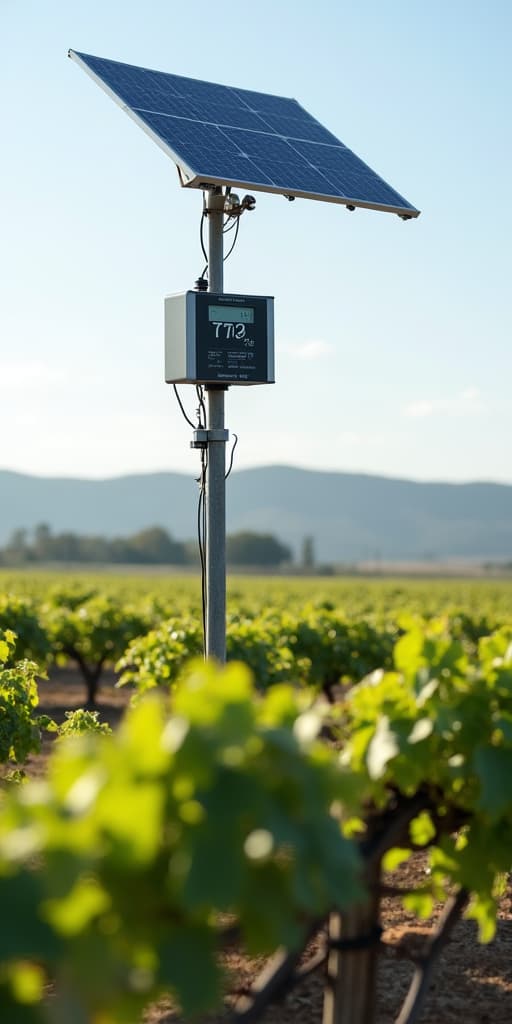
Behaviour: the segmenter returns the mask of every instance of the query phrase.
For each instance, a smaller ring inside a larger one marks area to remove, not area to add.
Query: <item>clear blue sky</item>
[[[189,433],[163,380],[163,297],[191,287],[203,266],[198,237],[202,193],[180,189],[173,163],[67,56],[68,48],[185,75],[294,97],[423,212],[418,220],[405,223],[392,215],[259,194],[255,213],[243,216],[238,247],[226,267],[226,289],[276,295],[276,385],[227,392],[227,425],[240,435],[236,467],[277,463],[426,479],[512,481],[511,212],[512,5],[506,0],[386,0],[239,3],[231,8],[160,0],[0,0],[0,80],[3,103],[0,173],[0,389],[1,467],[48,475],[106,476],[161,469],[197,471],[197,454],[189,450]],[[182,388],[185,403],[194,410],[193,388]]]

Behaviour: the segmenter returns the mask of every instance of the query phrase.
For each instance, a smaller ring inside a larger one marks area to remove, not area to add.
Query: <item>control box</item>
[[[165,298],[165,380],[169,383],[181,383],[222,384],[226,386],[274,383],[274,301],[272,297],[193,291],[189,291]]]

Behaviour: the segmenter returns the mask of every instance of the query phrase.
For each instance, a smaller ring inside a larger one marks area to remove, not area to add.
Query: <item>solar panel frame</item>
[[[407,219],[417,217],[420,212],[293,99],[210,83],[95,57],[69,49],[69,55],[131,118],[176,164],[181,185],[187,188],[203,189],[214,186],[226,186],[284,195],[394,213]],[[354,167],[361,169],[371,187],[380,185],[381,192],[398,201],[383,202],[343,192],[327,176],[324,170],[311,163],[305,154],[316,145],[327,157],[356,161]],[[184,113],[178,115],[132,106],[104,80],[89,62],[118,66],[140,82],[130,85],[144,103],[142,92],[147,86],[147,76],[151,76],[152,92],[163,90]],[[183,142],[183,133],[187,125],[177,123],[187,120],[193,114],[188,125],[201,124],[203,141],[208,135],[210,140],[209,160],[212,173],[203,173],[191,159],[196,149],[198,161],[202,152],[201,140],[195,141]],[[222,97],[221,110],[230,109],[232,118],[243,120],[243,125],[201,120],[193,108],[204,103],[206,94],[210,106]],[[228,143],[232,144],[231,171],[235,166],[236,174],[230,174],[218,162]],[[296,138],[279,133],[277,129],[291,124],[310,136]],[[294,184],[285,183],[286,167],[290,166],[290,153],[296,161]],[[245,151],[257,148],[258,136],[265,138],[266,152],[262,149],[251,157]],[[269,152],[274,154],[273,176],[264,170]],[[243,174],[246,157],[251,170],[258,169],[258,174]],[[179,91],[181,83],[185,83],[190,94],[183,96]],[[166,128],[174,129],[174,140],[166,137]],[[280,172],[280,152],[288,158]],[[181,145],[172,146],[179,133],[181,127]],[[276,182],[276,169],[283,179]],[[242,151],[236,152],[242,142],[246,143]],[[194,86],[199,98],[194,99]]]

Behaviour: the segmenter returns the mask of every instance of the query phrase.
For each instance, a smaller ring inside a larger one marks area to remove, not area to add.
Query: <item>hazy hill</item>
[[[0,544],[4,544],[12,530],[19,527],[31,528],[39,523],[46,523],[55,531],[71,530],[81,534],[126,535],[146,526],[158,524],[166,527],[180,540],[194,535],[192,515],[197,493],[197,485],[192,477],[177,473],[138,474],[100,480],[40,477],[0,470]]]
[[[227,483],[228,530],[248,529],[271,532],[298,551],[305,535],[313,536],[317,559],[324,561],[347,561],[379,557],[383,559],[422,559],[426,557],[512,558],[512,486],[487,483],[454,484],[424,483],[359,474],[314,471],[280,466],[273,466],[234,472]],[[0,470],[0,546],[15,528],[47,523],[53,530],[112,536],[129,534],[152,524],[163,525],[178,540],[194,537],[198,486],[191,476],[175,473],[138,474],[103,480],[37,477]]]

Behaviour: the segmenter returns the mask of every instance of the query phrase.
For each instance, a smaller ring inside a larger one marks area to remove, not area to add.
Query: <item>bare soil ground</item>
[[[467,920],[459,923],[436,969],[421,1020],[425,1024],[512,1024],[512,886],[501,900],[497,935],[493,942],[485,946],[478,944],[475,925]],[[420,922],[404,910],[398,899],[389,896],[383,900],[382,925],[384,929],[379,971],[378,1024],[393,1024],[411,980],[413,968],[408,956],[417,954],[428,937],[441,908],[427,922]],[[322,1019],[322,977],[321,973],[312,976],[283,1002],[268,1011],[264,1020],[270,1024],[311,1024]],[[70,669],[57,669],[52,672],[51,679],[40,684],[40,711],[62,722],[66,711],[85,705],[85,690],[77,672]],[[115,675],[107,672],[103,679],[97,703],[101,717],[113,726],[117,725],[129,698],[129,691],[115,688]],[[249,986],[263,966],[263,961],[251,960],[238,953],[230,953],[226,959],[226,967],[237,989]],[[144,1017],[144,1024],[179,1024],[179,1015],[169,1002],[163,1002],[151,1008]],[[409,888],[420,881],[424,871],[424,860],[419,854],[397,872],[399,885]],[[30,775],[42,775],[52,740],[47,737],[41,754],[30,758],[27,768]],[[225,1024],[225,1014],[209,1016],[209,1024]]]

